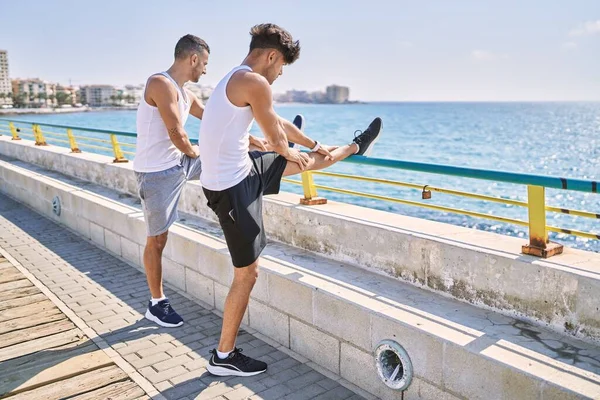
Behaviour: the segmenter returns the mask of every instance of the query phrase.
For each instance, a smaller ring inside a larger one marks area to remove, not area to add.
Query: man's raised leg
[[[318,170],[326,168],[354,154],[364,155],[369,154],[378,139],[382,129],[382,122],[380,118],[375,118],[371,123],[367,129],[366,129],[353,139],[353,143],[339,147],[331,152],[334,160],[325,159],[325,156],[318,153],[309,153],[309,161],[306,170]],[[283,176],[295,175],[303,172],[298,164],[294,163],[288,162],[284,171]]]
[[[306,171],[325,169],[342,160],[356,153],[358,149],[357,145],[353,143],[353,144],[341,146],[331,152],[334,160],[325,159],[325,156],[318,153],[309,153],[309,160],[306,170],[302,171],[297,163],[288,162],[282,176],[296,175]]]

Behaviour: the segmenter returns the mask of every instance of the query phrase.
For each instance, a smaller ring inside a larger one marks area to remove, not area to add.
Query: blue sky
[[[352,99],[393,101],[600,100],[600,0],[504,0],[356,1],[352,0],[252,1],[133,0],[67,1],[0,0],[0,49],[8,50],[11,77],[33,77],[73,84],[100,83],[122,84],[143,83],[148,75],[169,68],[176,39],[186,33],[193,33],[205,39],[212,49],[207,75],[200,82],[213,85],[245,56],[249,42],[248,28],[257,23],[274,22],[288,29],[302,44],[301,58],[273,85],[276,92],[292,89],[319,90],[332,83],[350,86]]]

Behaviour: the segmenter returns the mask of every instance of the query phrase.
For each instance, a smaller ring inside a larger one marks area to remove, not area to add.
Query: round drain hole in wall
[[[55,196],[52,201],[52,208],[55,215],[60,216],[61,210],[61,205],[60,198],[57,196]]]
[[[389,387],[395,390],[405,391],[411,383],[413,374],[412,364],[408,354],[402,346],[396,342],[391,340],[384,340],[379,343],[375,349],[375,359],[377,371],[380,379]]]

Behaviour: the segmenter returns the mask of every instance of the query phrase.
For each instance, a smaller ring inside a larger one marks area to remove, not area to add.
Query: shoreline
[[[137,109],[137,105],[132,107],[98,107],[94,108],[90,107],[64,108],[24,108],[0,109],[0,116],[13,115],[42,115],[57,114],[80,113],[91,112],[114,111],[134,111]]]
[[[363,101],[352,101],[341,103],[328,103],[306,102],[284,102],[274,101],[273,104],[277,106],[288,105],[296,106],[299,105],[305,106],[306,105],[360,105],[369,104],[369,102]]]
[[[334,105],[383,105],[392,104],[411,105],[418,104],[416,105],[463,104],[480,104],[484,105],[495,104],[533,104],[580,103],[599,103],[600,100],[594,101],[556,101],[551,100],[547,101],[354,101],[346,103],[313,103],[291,102],[274,102],[274,106],[280,107]],[[78,113],[112,111],[133,111],[137,110],[137,105],[131,106],[92,107],[62,108],[18,108],[4,109],[0,108],[0,117],[14,115],[48,115]]]

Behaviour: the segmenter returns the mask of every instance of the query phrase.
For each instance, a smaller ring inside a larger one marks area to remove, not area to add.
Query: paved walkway
[[[275,348],[276,344],[252,331],[241,331],[237,344],[247,355],[261,359],[270,365],[267,373],[248,378],[211,376],[206,370],[209,351],[217,345],[222,321],[219,316],[176,291],[167,288],[166,293],[186,322],[181,328],[170,329],[157,327],[143,318],[149,295],[144,274],[78,236],[20,204],[0,194],[0,250],[17,262],[55,296],[55,302],[64,303],[76,325],[89,333],[102,348],[105,342],[106,352],[124,366],[123,370],[153,398],[238,400],[245,399],[322,399],[363,399],[325,371],[317,372],[305,364],[307,360],[290,352]]]

